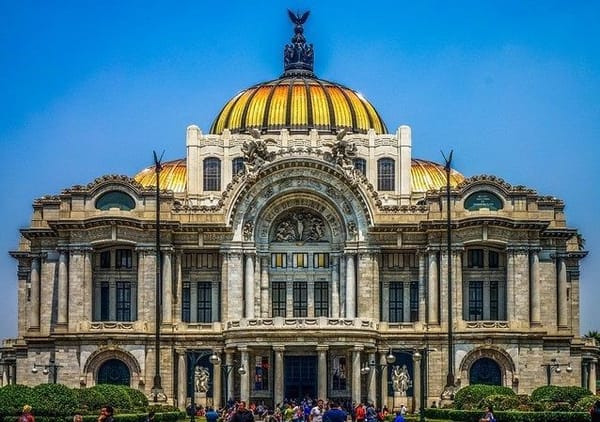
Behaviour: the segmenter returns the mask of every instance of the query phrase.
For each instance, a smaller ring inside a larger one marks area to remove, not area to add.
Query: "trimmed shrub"
[[[501,411],[517,409],[520,405],[520,401],[518,397],[509,395],[500,395],[494,394],[484,398],[479,404],[479,409],[484,409],[488,406],[497,411]]]
[[[484,409],[479,406],[483,399],[489,396],[494,395],[514,396],[516,395],[513,390],[507,387],[478,384],[470,385],[457,391],[454,398],[454,408],[460,410]]]
[[[82,413],[93,412],[101,409],[101,407],[108,403],[108,400],[100,390],[91,388],[84,388],[80,389],[76,388],[73,390],[77,397],[78,401],[78,410]]]
[[[77,397],[73,390],[61,384],[40,384],[32,388],[32,398],[36,415],[43,415],[52,416],[73,414],[77,407],[78,403]]]
[[[535,402],[566,402],[573,405],[582,398],[593,394],[588,390],[582,387],[570,386],[566,387],[556,386],[543,386],[534,390],[531,395],[531,400]]]
[[[32,389],[27,386],[16,384],[11,384],[0,388],[0,415],[16,415],[21,413],[23,405],[28,404],[33,405],[33,396]]]
[[[129,395],[126,389],[130,388],[120,385],[100,384],[89,388],[98,392],[103,395],[106,401],[102,405],[110,405],[121,412],[133,409],[133,404]]]
[[[128,394],[132,403],[134,409],[138,410],[141,409],[145,410],[148,406],[149,402],[145,394],[141,391],[133,388],[125,387]]]
[[[589,413],[585,412],[542,412],[494,411],[496,419],[503,422],[589,422],[590,418]],[[445,409],[436,409],[428,408],[424,410],[426,418],[468,422],[478,422],[483,415],[483,411],[472,411]]]
[[[600,396],[593,395],[590,395],[583,397],[577,401],[575,405],[573,410],[577,411],[588,412],[592,407],[596,401],[600,400]]]

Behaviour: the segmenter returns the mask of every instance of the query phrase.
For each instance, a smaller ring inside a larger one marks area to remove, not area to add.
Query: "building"
[[[546,383],[595,387],[598,348],[579,334],[579,261],[586,255],[577,230],[566,226],[563,202],[522,186],[512,186],[495,176],[466,177],[445,165],[411,157],[411,128],[402,125],[391,134],[371,103],[354,90],[316,77],[313,71],[313,48],[304,38],[303,25],[308,15],[291,15],[295,34],[284,50],[284,75],[251,87],[227,101],[206,135],[196,126],[187,127],[187,157],[145,169],[133,177],[109,175],[34,201],[31,225],[23,230],[19,248],[11,253],[18,263],[18,338],[5,341],[2,351],[3,381],[33,385],[54,380],[76,388],[108,382],[126,384],[152,394],[157,369],[166,400],[183,408],[190,400],[219,404],[232,397],[271,404],[303,396],[386,403],[391,407],[405,399],[409,404],[439,400],[450,378],[457,388],[481,382],[508,386],[522,394]],[[403,384],[398,380],[404,368],[411,379]]]

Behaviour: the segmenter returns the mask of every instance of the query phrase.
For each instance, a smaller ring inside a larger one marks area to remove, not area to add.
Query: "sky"
[[[454,167],[466,176],[495,175],[514,185],[523,185],[565,201],[568,226],[580,229],[589,254],[581,265],[581,331],[600,330],[600,260],[600,169],[596,162],[600,147],[600,2],[516,0],[491,1],[337,1],[265,0],[214,2],[188,1],[110,0],[56,1],[0,0],[0,193],[1,197],[0,268],[0,338],[16,337],[17,264],[8,252],[18,248],[19,229],[29,226],[34,198],[56,194],[74,185],[88,183],[105,174],[133,175],[152,164],[152,150],[163,151],[167,160],[185,157],[185,129],[195,123],[206,133],[221,107],[236,93],[252,85],[279,77],[283,70],[282,49],[294,33],[286,11],[311,11],[304,34],[315,49],[315,73],[322,79],[338,82],[362,93],[377,109],[391,131],[404,124],[412,127],[413,157],[443,162],[441,151],[454,150]]]

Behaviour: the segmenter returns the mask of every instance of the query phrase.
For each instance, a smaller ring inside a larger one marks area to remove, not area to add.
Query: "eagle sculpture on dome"
[[[304,24],[308,18],[310,11],[306,11],[301,16],[300,12],[295,13],[288,9],[288,14],[290,18],[290,19],[295,25],[300,26]]]

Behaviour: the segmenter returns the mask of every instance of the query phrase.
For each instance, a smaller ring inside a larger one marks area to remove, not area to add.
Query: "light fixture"
[[[238,373],[241,375],[245,375],[246,373],[246,371],[244,367],[242,366],[241,365],[238,369]]]
[[[386,356],[386,360],[388,364],[392,364],[395,363],[396,359],[395,355],[393,354],[391,349],[390,348],[388,355]]]
[[[213,365],[220,365],[221,363],[221,358],[215,353],[213,353],[209,358],[210,363]]]
[[[370,368],[367,362],[366,361],[363,367],[362,367],[360,371],[362,375],[365,375],[369,373],[370,372]]]
[[[36,374],[38,371],[37,366],[34,364],[31,370],[32,373]]]
[[[47,368],[43,368],[45,369],[41,372],[45,375],[48,375],[49,373],[49,369]]]
[[[558,365],[555,369],[556,374],[557,373],[560,373],[561,371],[561,369]]]
[[[568,362],[567,367],[566,365],[566,370],[569,374],[570,373],[573,371],[573,366],[572,368],[571,362]]]

